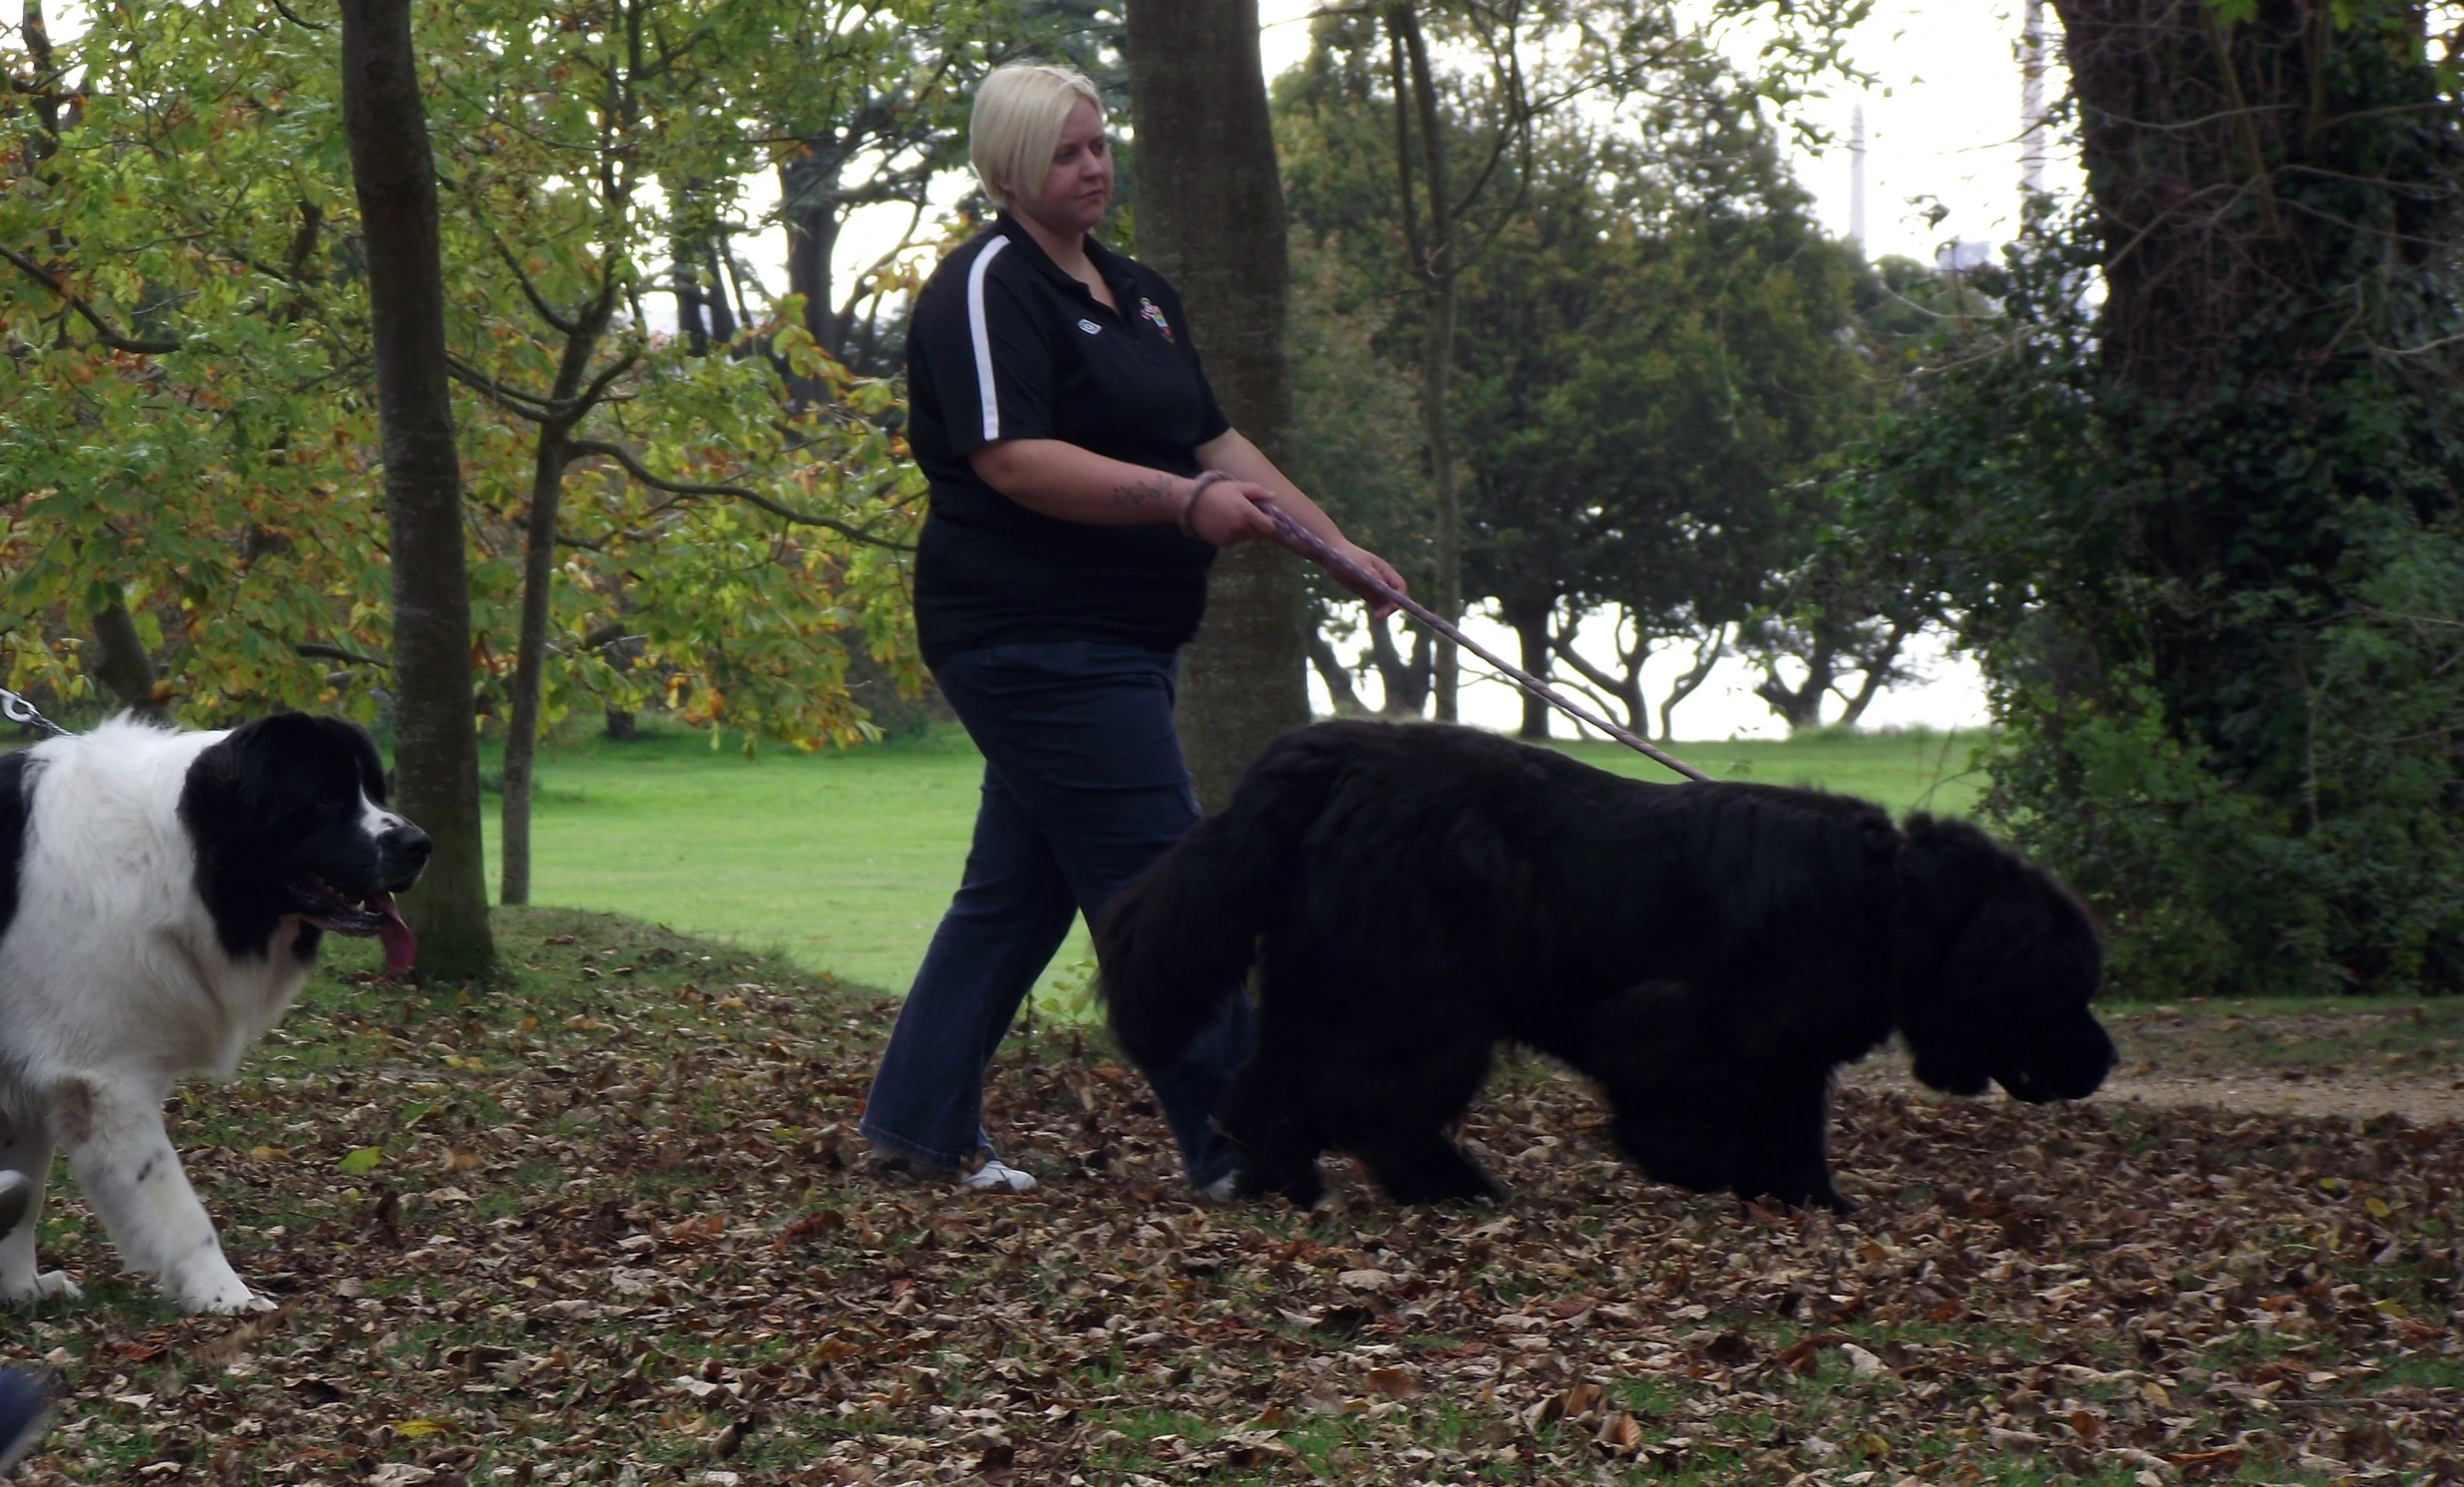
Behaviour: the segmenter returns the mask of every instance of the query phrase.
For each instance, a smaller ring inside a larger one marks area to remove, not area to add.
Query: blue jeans
[[[1172,721],[1176,679],[1173,655],[1130,645],[1074,641],[995,645],[946,656],[933,677],[986,760],[980,805],[961,885],[937,929],[877,1071],[860,1128],[876,1147],[930,1167],[958,1168],[991,1151],[981,1123],[983,1074],[1022,1001],[1081,913],[1090,916],[1195,825],[1200,815]],[[1193,1183],[1204,1187],[1233,1170],[1235,1152],[1211,1123],[1223,1094],[1250,1046],[1246,998],[1232,997],[1227,1015],[1175,1067],[1147,1071]]]

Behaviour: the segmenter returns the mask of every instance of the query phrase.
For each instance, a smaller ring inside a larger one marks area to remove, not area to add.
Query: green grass
[[[542,755],[534,814],[533,902],[631,915],[752,948],[781,952],[800,966],[854,983],[903,991],[958,881],[976,805],[981,759],[959,729],[943,730],[861,749],[804,755],[770,747],[750,761],[733,746],[713,751],[706,737],[663,728],[625,745],[593,736],[551,746]],[[1968,768],[1973,736],[1827,732],[1782,742],[1736,741],[1675,746],[1671,752],[1718,778],[1813,786],[1864,796],[1900,810],[1965,811],[1982,783]],[[1617,745],[1568,744],[1579,759],[1637,778],[1668,779],[1667,771]],[[1082,981],[1089,953],[1082,925],[1056,958],[1039,995],[1064,995]],[[498,884],[496,798],[489,800],[490,882]]]

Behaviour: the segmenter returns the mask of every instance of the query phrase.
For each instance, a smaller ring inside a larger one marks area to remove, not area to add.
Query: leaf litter
[[[176,1138],[241,1272],[282,1306],[250,1319],[177,1317],[113,1268],[98,1226],[67,1193],[43,1229],[45,1257],[85,1280],[88,1299],[7,1315],[0,1358],[48,1360],[69,1388],[63,1420],[19,1482],[615,1483],[1735,1482],[1861,1487],[1997,1482],[2464,1482],[2464,1355],[2457,1315],[2464,1130],[2453,1124],[2087,1104],[2042,1109],[1851,1087],[1839,1097],[1833,1156],[1857,1215],[1781,1213],[1647,1184],[1616,1161],[1588,1091],[1541,1063],[1510,1064],[1466,1123],[1467,1145],[1511,1191],[1503,1204],[1425,1213],[1393,1209],[1340,1160],[1319,1212],[1191,1203],[1145,1086],[1086,1028],[1034,1027],[1004,1047],[990,1100],[996,1141],[1044,1184],[1027,1198],[968,1197],[872,1175],[853,1125],[892,1008],[768,959],[605,917],[531,910],[500,917],[519,979],[459,995],[388,987],[345,959],[230,1085],[192,1088],[175,1102]]]

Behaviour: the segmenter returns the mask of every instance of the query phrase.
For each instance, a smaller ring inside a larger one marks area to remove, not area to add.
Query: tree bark
[[[571,428],[589,410],[585,407],[538,426],[529,509],[527,515],[524,586],[513,690],[510,702],[501,809],[501,902],[508,905],[528,905],[530,885],[530,816],[551,592],[555,566],[556,527],[563,474],[572,457],[568,445]],[[612,278],[596,299],[571,320],[554,383],[545,401],[553,405],[570,404],[579,394],[615,301]]]
[[[1506,602],[1506,618],[1519,637],[1522,669],[1545,681],[1549,679],[1552,654],[1552,623],[1555,605],[1510,601]],[[1539,696],[1522,691],[1522,717],[1517,736],[1527,741],[1544,742],[1549,739],[1553,708]]]
[[[1207,350],[1210,380],[1233,425],[1280,464],[1292,417],[1284,338],[1288,284],[1284,213],[1258,50],[1256,0],[1129,0],[1127,38],[1139,164],[1138,251],[1181,289],[1196,343]],[[1264,543],[1227,551],[1215,565],[1206,620],[1183,656],[1179,723],[1202,805],[1212,810],[1225,804],[1241,772],[1270,738],[1308,722],[1303,587],[1295,559]]]
[[[1829,639],[1818,639],[1805,659],[1809,675],[1801,685],[1793,689],[1787,686],[1775,669],[1768,670],[1765,680],[1753,689],[1785,721],[1792,732],[1819,726],[1822,703],[1837,679],[1836,653]]]
[[[1307,654],[1313,668],[1327,687],[1334,713],[1339,716],[1351,716],[1365,711],[1357,695],[1350,672],[1332,644],[1312,628],[1306,635]]]
[[[1412,646],[1408,658],[1396,646],[1387,618],[1372,617],[1368,622],[1372,660],[1380,676],[1383,698],[1379,714],[1391,718],[1419,719],[1428,696],[1433,665],[1430,649],[1430,632],[1416,625],[1412,627]]]
[[[1673,743],[1673,709],[1691,695],[1705,682],[1726,650],[1727,625],[1716,626],[1697,643],[1694,664],[1672,684],[1657,708],[1658,740],[1663,743]]]
[[[1426,317],[1423,334],[1420,400],[1429,452],[1434,518],[1435,611],[1451,623],[1463,613],[1460,500],[1456,484],[1450,410],[1450,386],[1458,302],[1458,267],[1446,148],[1433,74],[1415,3],[1389,5],[1384,13],[1392,44],[1397,160],[1401,210],[1406,219]],[[1461,655],[1451,638],[1434,638],[1433,712],[1438,721],[1457,721]],[[1429,212],[1425,241],[1410,224],[1418,221],[1411,173],[1410,126],[1419,129]]]
[[[394,622],[393,674],[399,808],[430,835],[435,851],[418,887],[402,899],[402,911],[420,938],[417,972],[425,978],[465,978],[488,973],[496,962],[486,900],[469,601],[458,464],[447,362],[436,178],[415,67],[408,0],[341,0],[344,117],[365,243],[387,509]]]
[[[117,595],[92,616],[97,646],[97,659],[91,670],[133,714],[147,721],[169,724],[172,718],[155,693],[157,676],[132,615]]]

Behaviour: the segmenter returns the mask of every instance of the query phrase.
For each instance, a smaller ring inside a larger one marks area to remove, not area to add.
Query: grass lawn
[[[713,751],[702,737],[666,730],[624,745],[596,736],[555,745],[543,753],[534,824],[533,898],[537,903],[622,913],[751,948],[778,951],[809,972],[829,972],[851,983],[904,991],[959,876],[975,806],[981,760],[959,729],[867,748],[805,755],[771,747],[749,762],[733,747]],[[1717,777],[1812,785],[1864,796],[1901,810],[1919,806],[1953,814],[1966,810],[1982,781],[1967,768],[1973,736],[1825,734],[1790,741],[1688,744],[1671,751]],[[1641,778],[1667,779],[1660,767],[1611,743],[1569,745],[1584,761]],[[1046,992],[1083,978],[1088,949],[1081,926],[1045,977]],[[494,796],[490,797],[491,883],[496,882]]]
[[[2464,1346],[2456,1335],[2464,1128],[2085,1104],[2045,1108],[1849,1089],[1837,1106],[1831,1156],[1855,1216],[1777,1214],[1647,1183],[1615,1160],[1590,1093],[1536,1062],[1510,1061],[1464,1125],[1469,1147],[1509,1191],[1500,1203],[1398,1211],[1335,1160],[1322,1208],[1192,1206],[1149,1095],[1088,1030],[1043,1022],[997,1061],[990,1120],[1003,1152],[1045,1179],[1027,1198],[974,1200],[866,1173],[850,1126],[890,1015],[885,1000],[832,992],[790,963],[600,915],[501,910],[507,983],[461,996],[380,983],[368,943],[337,944],[294,1013],[226,1085],[191,1085],[172,1103],[174,1134],[241,1275],[284,1304],[264,1318],[179,1318],[128,1278],[73,1191],[45,1212],[39,1251],[86,1286],[87,1298],[0,1314],[0,1363],[46,1358],[70,1390],[63,1423],[16,1479],[21,1487],[148,1483],[627,1484],[1462,1483],[2003,1487],[2452,1481],[2464,1476]],[[2201,1035],[2220,1060],[2241,1041],[2292,1058],[2260,1009]]]

